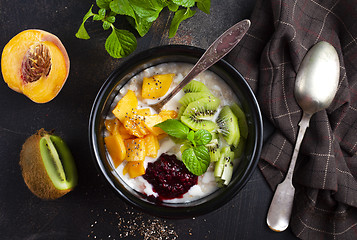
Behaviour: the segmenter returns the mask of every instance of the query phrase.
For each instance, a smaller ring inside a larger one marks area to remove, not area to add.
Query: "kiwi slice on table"
[[[78,179],[76,167],[73,158],[69,149],[62,139],[43,129],[40,129],[37,133],[29,137],[22,146],[19,163],[21,167],[24,180],[29,189],[38,197],[44,199],[56,199],[71,191],[77,184]]]
[[[206,87],[204,83],[194,80],[191,81],[191,82],[186,85],[183,89],[184,93],[188,93],[199,92],[206,92],[210,93],[209,89]]]
[[[226,140],[227,144],[232,145],[235,147],[237,147],[239,143],[240,135],[239,127],[237,118],[228,105],[225,105],[220,112],[216,121],[218,125],[219,129],[218,130],[220,134],[222,134],[223,138]]]

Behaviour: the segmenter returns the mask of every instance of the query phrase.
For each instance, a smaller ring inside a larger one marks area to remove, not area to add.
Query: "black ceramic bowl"
[[[206,213],[216,209],[225,204],[237,194],[247,182],[257,165],[262,147],[263,135],[263,125],[260,110],[256,99],[251,89],[239,72],[224,60],[221,60],[209,69],[222,78],[232,89],[237,96],[247,117],[249,128],[249,134],[243,158],[234,173],[231,181],[227,187],[222,188],[207,196],[198,200],[187,203],[155,203],[150,201],[142,194],[129,187],[119,176],[114,169],[112,163],[108,160],[104,143],[104,121],[110,110],[110,106],[118,92],[129,80],[129,79],[143,70],[149,67],[168,62],[181,62],[194,64],[205,51],[196,47],[184,46],[170,45],[151,49],[138,54],[127,61],[110,75],[101,88],[94,102],[90,116],[89,127],[89,131],[90,145],[97,164],[101,172],[117,193],[129,202],[139,207],[156,215],[171,217],[180,217],[191,216]]]

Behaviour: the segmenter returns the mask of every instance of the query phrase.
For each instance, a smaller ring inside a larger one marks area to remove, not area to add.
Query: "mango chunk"
[[[124,142],[126,149],[126,155],[125,160],[129,161],[127,162],[134,161],[144,161],[146,154],[145,140],[142,138],[137,138],[133,139],[130,139],[124,140]]]
[[[172,110],[167,110],[163,109],[165,110],[161,110],[159,114],[164,122],[165,120],[169,119],[173,119],[177,118],[178,115],[176,111]]]
[[[157,124],[162,122],[163,121],[160,115],[158,114],[155,114],[145,117],[145,119],[144,123],[146,127],[153,135],[157,136],[161,134],[165,133],[162,129],[158,127],[153,127]]]
[[[143,78],[142,93],[142,98],[149,99],[156,99],[160,97],[164,96],[169,89],[175,74],[163,74],[159,75],[155,75],[151,77],[147,78],[145,77]]]
[[[123,175],[126,175],[124,174],[129,173],[130,178],[134,178],[142,175],[145,174],[145,170],[143,161],[130,161],[132,162],[128,162],[124,167],[123,171]]]
[[[113,110],[113,114],[124,124],[125,117],[126,118],[127,118],[135,113],[136,110],[138,105],[138,101],[136,96],[134,92],[132,90],[128,90],[128,92],[124,95],[122,99],[120,99],[116,106]]]
[[[114,119],[106,119],[104,123],[107,130],[113,135],[114,135],[119,132],[119,127],[121,124],[117,118],[112,118]]]
[[[141,108],[143,109],[138,109],[136,110],[136,114],[144,117],[150,115],[151,115],[151,111],[150,108]]]
[[[122,137],[124,140],[134,138],[136,137],[130,134],[130,133],[118,119],[119,124],[117,125],[119,125],[118,129],[119,133]]]
[[[130,134],[140,138],[148,134],[149,132],[144,123],[144,122],[143,118],[138,115],[133,115],[133,116],[126,118],[125,118],[123,123],[124,127],[127,131]]]
[[[120,134],[115,134],[117,135],[111,135],[104,138],[105,143],[108,151],[113,161],[114,165],[115,168],[119,166],[122,163],[126,156],[126,148],[124,144],[124,142]]]
[[[146,155],[149,157],[156,158],[159,148],[159,143],[157,137],[152,134],[149,134],[144,137],[146,150]]]

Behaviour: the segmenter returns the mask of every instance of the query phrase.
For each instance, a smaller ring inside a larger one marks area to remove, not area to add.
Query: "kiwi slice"
[[[209,89],[204,85],[204,83],[194,80],[191,81],[191,82],[186,85],[183,89],[184,93],[202,92],[206,92],[210,93]]]
[[[209,97],[211,98],[203,98],[196,101],[190,103],[186,108],[183,114],[183,116],[187,116],[201,119],[205,118],[205,119],[210,116],[213,116],[217,110],[220,104],[220,99],[213,97]]]
[[[177,118],[180,119],[184,112],[186,108],[186,106],[181,106],[178,111],[178,114]]]
[[[210,156],[210,161],[213,162],[217,162],[219,160],[220,156],[219,140],[216,138],[213,139],[213,135],[212,133],[212,138],[211,142],[206,145],[206,146],[208,149]]]
[[[220,157],[218,161],[216,162],[214,171],[214,175],[217,182],[217,183],[226,185],[230,182],[233,171],[234,152],[232,152],[229,146],[226,146],[221,149],[220,153]]]
[[[214,98],[211,93],[207,92],[191,92],[193,93],[188,93],[183,96],[179,101],[182,105],[182,106],[186,107],[190,103],[196,101],[200,99],[207,98]]]
[[[231,105],[231,109],[236,116],[238,120],[239,129],[242,136],[242,138],[243,136],[246,140],[248,136],[248,127],[247,120],[245,114],[242,109],[238,106],[239,105],[235,103]]]
[[[71,191],[77,184],[78,179],[76,167],[72,156],[69,149],[62,139],[42,129],[28,138],[23,145],[20,155],[20,164],[24,180],[29,189],[38,197],[44,199],[56,199]]]
[[[232,145],[235,147],[237,147],[239,143],[240,135],[239,127],[238,126],[238,122],[237,118],[228,105],[227,105],[222,108],[222,109],[219,114],[217,120],[216,119],[219,128],[218,130],[222,135],[225,140],[226,140],[227,144]]]
[[[180,119],[182,123],[183,123],[190,128],[195,131],[199,130],[200,129],[204,129],[210,132],[211,132],[217,129],[218,127],[216,123],[212,121],[196,118],[193,115],[192,117],[183,115]]]

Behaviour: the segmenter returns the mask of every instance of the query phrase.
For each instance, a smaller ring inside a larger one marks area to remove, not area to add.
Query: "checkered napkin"
[[[290,226],[296,236],[303,239],[357,239],[357,73],[357,0],[257,0],[256,6],[251,18],[252,26],[241,42],[228,57],[229,61],[239,70],[256,93],[262,112],[275,127],[275,131],[264,145],[259,167],[273,191],[284,178],[290,162],[299,129],[298,124],[302,116],[302,111],[294,97],[295,77],[304,56],[313,45],[320,41],[327,41],[336,48],[340,61],[340,76],[337,95],[329,108],[313,115],[301,146],[293,179],[296,192]]]

